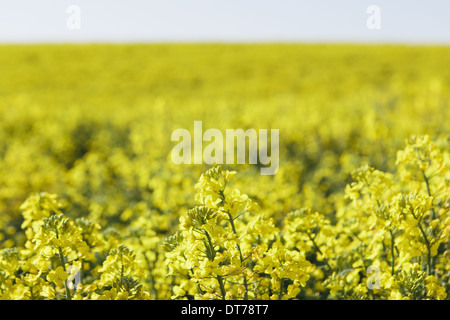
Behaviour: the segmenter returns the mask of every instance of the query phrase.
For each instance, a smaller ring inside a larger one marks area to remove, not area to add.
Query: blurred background
[[[352,181],[351,172],[365,163],[384,171],[395,171],[396,151],[404,147],[405,140],[412,134],[425,134],[447,141],[450,93],[450,2],[445,0],[415,1],[384,1],[346,0],[342,1],[194,0],[151,1],[73,0],[2,0],[0,7],[0,231],[1,246],[8,247],[23,243],[24,234],[19,232],[23,220],[19,208],[29,195],[40,192],[55,193],[68,202],[67,214],[73,217],[86,216],[106,227],[125,228],[144,212],[168,217],[160,235],[171,234],[179,216],[196,204],[194,184],[209,165],[174,165],[169,157],[175,142],[170,141],[171,133],[179,127],[192,131],[194,120],[203,120],[203,129],[216,128],[224,132],[228,128],[280,129],[280,170],[275,176],[260,176],[260,164],[225,166],[238,172],[235,185],[261,205],[262,212],[281,219],[286,213],[304,206],[310,206],[334,219],[346,185]]]

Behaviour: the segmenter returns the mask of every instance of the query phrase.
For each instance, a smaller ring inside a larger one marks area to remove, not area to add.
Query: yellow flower
[[[41,292],[41,296],[42,296],[48,299],[55,299],[55,291],[53,287],[49,285],[44,285]]]
[[[117,296],[117,289],[115,288],[110,289],[112,290],[107,290],[103,291],[103,293],[99,298],[99,300],[115,300]]]
[[[14,300],[28,300],[30,299],[29,294],[30,294],[29,289],[28,287],[21,283],[19,283],[17,284],[12,286],[9,290],[9,299]]]
[[[58,286],[63,286],[65,281],[68,277],[69,276],[67,272],[66,272],[61,265],[54,270],[50,271],[48,275],[47,276],[47,280],[54,283]]]
[[[438,280],[435,276],[431,275],[428,275],[426,279],[426,284],[427,296],[438,300],[444,300],[447,296],[446,290],[444,286],[440,284]]]

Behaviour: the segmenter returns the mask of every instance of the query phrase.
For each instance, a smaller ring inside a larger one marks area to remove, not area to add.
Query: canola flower
[[[288,213],[279,227],[272,216],[262,213],[255,202],[232,186],[236,172],[213,166],[201,175],[195,187],[197,205],[180,216],[175,234],[163,239],[154,232],[147,235],[153,240],[145,246],[138,231],[131,232],[129,236],[139,241],[126,241],[86,219],[73,220],[65,216],[63,202],[55,195],[44,193],[30,196],[21,207],[27,241],[23,248],[2,248],[0,257],[1,293],[3,299],[110,299],[114,300],[163,298],[168,299],[299,299],[306,295],[346,299],[447,299],[450,263],[448,258],[450,226],[448,180],[448,149],[442,150],[428,137],[411,137],[405,149],[398,151],[397,163],[401,170],[395,175],[382,172],[365,165],[353,173],[354,181],[346,186],[347,205],[340,208],[339,217],[335,225],[322,214],[307,207]],[[73,264],[83,271],[83,279],[76,289],[67,282],[71,274],[68,270]],[[368,286],[369,266],[376,266],[379,270],[380,287],[372,288]],[[421,166],[423,159],[427,159],[427,167]],[[418,183],[409,184],[411,178]]]
[[[204,46],[190,45],[90,46],[0,46],[0,113],[0,299],[64,300],[128,299],[449,299],[450,159],[448,116],[448,70],[441,67],[449,61],[448,49],[436,47],[281,45]],[[280,168],[274,176],[260,176],[262,164],[217,166],[173,164],[170,160],[170,134],[174,129],[187,127],[200,118],[206,128],[280,128]]]

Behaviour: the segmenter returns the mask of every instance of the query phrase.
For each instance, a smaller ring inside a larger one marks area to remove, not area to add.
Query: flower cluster
[[[2,278],[1,295],[2,299],[146,299],[150,296],[133,276],[142,276],[134,252],[122,244],[111,250],[104,261],[101,257],[109,249],[105,244],[108,238],[99,232],[100,226],[85,218],[80,218],[73,220],[65,216],[62,210],[64,205],[55,194],[42,193],[30,196],[21,207],[24,218],[23,226],[28,239],[23,249],[2,249],[1,254],[0,273]]]
[[[449,299],[449,149],[450,88],[447,84],[450,74],[450,47],[311,45],[156,45],[83,46],[3,45],[0,51],[0,299],[223,299],[221,283],[227,299]],[[176,128],[192,129],[192,120],[203,120],[203,132],[214,127],[225,133],[227,128],[280,129],[280,168],[274,176],[259,175],[263,163],[222,165],[222,169],[205,165],[175,165],[169,157],[174,144],[169,138]],[[115,61],[105,68],[105,61]]]
[[[255,204],[246,194],[242,194],[238,189],[229,189],[229,184],[235,172],[225,171],[220,166],[211,168],[201,176],[196,186],[197,191],[196,198],[200,205],[188,211],[186,215],[181,217],[178,232],[166,240],[164,247],[167,251],[167,262],[177,284],[174,290],[174,298],[225,299],[282,299],[295,298],[308,279],[307,269],[310,264],[300,252],[286,249],[278,235],[280,231],[273,224],[273,220],[257,213]]]
[[[448,271],[450,267],[448,258],[450,227],[449,207],[448,160],[448,149],[441,149],[427,136],[413,136],[407,143],[405,149],[399,151],[397,158],[398,171],[396,175],[388,174],[367,166],[362,167],[353,174],[354,181],[346,189],[346,196],[350,201],[349,205],[344,206],[338,214],[338,223],[334,227],[336,235],[335,251],[330,260],[335,269],[324,283],[332,295],[340,298],[379,299],[443,299],[447,297],[449,288],[449,280]],[[380,271],[376,274],[379,284],[373,289],[366,285],[371,279],[370,267],[375,267]]]
[[[121,213],[122,220],[136,216],[126,229],[106,228],[86,217],[70,218],[70,206],[56,195],[43,192],[29,197],[20,207],[23,217],[22,227],[26,238],[23,246],[0,249],[0,298],[5,299],[110,299],[114,300],[139,299],[383,299],[447,299],[449,295],[449,239],[450,235],[449,151],[428,138],[420,136],[411,138],[397,156],[398,172],[387,173],[366,165],[352,172],[353,181],[346,186],[344,196],[338,201],[333,215],[307,207],[287,212],[281,220],[275,212],[264,210],[253,199],[236,188],[235,173],[216,166],[203,173],[195,185],[197,205],[182,214],[172,229],[163,215],[150,211],[143,202]]]

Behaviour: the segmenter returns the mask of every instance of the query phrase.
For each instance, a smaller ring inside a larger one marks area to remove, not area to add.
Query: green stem
[[[426,175],[424,170],[422,169],[421,168],[422,175],[424,179],[426,186],[428,196],[432,197],[431,196],[430,186],[429,183],[429,179]],[[419,161],[423,161],[420,156],[420,154],[418,150],[416,148],[416,154]],[[435,212],[433,208],[431,208],[431,213],[433,221],[436,217],[435,216]]]
[[[206,250],[207,256],[210,261],[213,261],[215,257],[216,253],[214,249],[214,247],[212,243],[212,240],[208,232],[206,231],[204,231],[204,233],[206,236],[208,241],[208,245],[206,246]]]
[[[213,246],[211,237],[207,231],[203,231],[206,236],[208,241],[208,245],[206,249],[207,251],[207,255],[209,260],[212,261],[214,260],[216,253]],[[223,281],[221,277],[222,276],[216,275],[216,278],[219,284],[220,289],[223,301],[226,297],[226,293]]]
[[[280,282],[280,288],[278,296],[278,300],[281,300],[282,296],[282,291],[283,287],[284,279],[281,279]]]
[[[413,216],[417,221],[417,225],[423,236],[427,250],[427,275],[430,275],[432,272],[432,267],[431,265],[432,261],[431,254],[431,244],[427,237],[425,232],[421,224],[421,219],[418,218],[414,213],[413,209],[411,209],[411,213]]]
[[[222,276],[217,275],[216,277],[219,284],[220,289],[223,301],[224,300],[226,299],[226,293],[223,281],[221,277]]]
[[[391,229],[388,231],[390,232],[391,242],[391,273],[393,277],[395,273],[395,260],[394,243],[394,235]]]
[[[31,300],[35,300],[35,297],[33,293],[33,289],[32,286],[29,286],[30,290],[30,294]]]
[[[426,185],[427,193],[429,197],[432,197],[429,184],[429,179],[426,175],[423,169],[422,171],[421,169],[423,177]],[[431,219],[434,220],[436,219],[436,215],[435,211],[433,207],[430,208],[431,215]],[[436,236],[435,231],[436,230],[432,229],[432,234],[434,237]]]
[[[419,221],[418,226],[424,238],[427,249],[427,275],[433,274],[432,273],[432,267],[431,262],[432,264],[431,249],[431,245],[422,227],[420,222]]]
[[[311,237],[310,233],[307,232],[307,234],[309,238],[312,242],[315,248],[319,254],[323,256],[323,254],[318,246],[314,240],[315,239]],[[326,264],[330,271],[332,271],[332,268],[328,262],[327,258],[325,257],[323,257]]]
[[[234,223],[234,221],[230,212],[227,211],[227,212],[232,230],[235,236],[238,236],[236,230]],[[247,279],[245,274],[244,272],[243,279],[243,283],[245,288],[244,299],[244,300],[248,300],[248,288]],[[241,249],[239,244],[237,244],[237,247],[240,257],[241,266],[243,266],[244,262]]]
[[[60,260],[60,263],[63,268],[64,271],[67,272],[66,270],[64,258],[63,253],[61,247],[58,247],[58,251]],[[64,283],[65,291],[67,300],[71,300],[70,290],[68,287],[67,280],[65,280]],[[59,239],[59,234],[57,228],[55,228],[55,234],[57,239]]]
[[[59,255],[61,266],[62,266],[64,271],[67,272],[66,270],[63,253],[62,254],[62,250],[59,246],[58,249]],[[64,283],[65,291],[67,300],[71,300],[70,289],[68,287],[67,280],[65,280]]]

